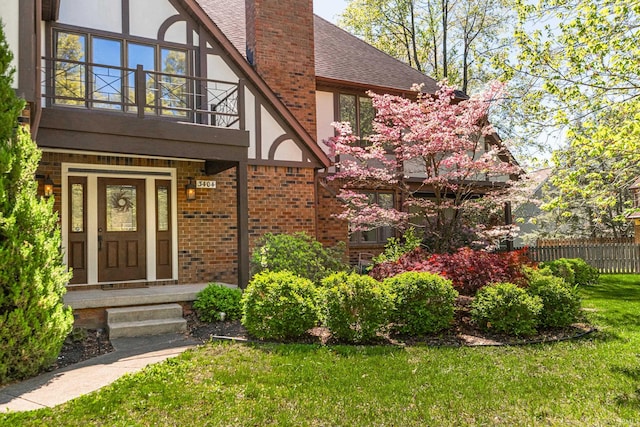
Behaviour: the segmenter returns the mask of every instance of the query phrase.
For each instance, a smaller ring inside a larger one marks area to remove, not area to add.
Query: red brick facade
[[[175,168],[177,189],[178,259],[178,283],[205,283],[215,281],[236,284],[238,277],[238,245],[236,172],[233,168],[212,176],[203,176],[204,163],[186,161],[44,152],[37,174],[45,176],[49,175],[54,182],[55,209],[61,213],[61,197],[62,163],[114,165],[112,166]],[[249,184],[249,229],[250,247],[253,248],[257,239],[266,233],[289,233],[303,231],[315,236],[316,228],[314,178],[314,169],[308,168],[265,166],[248,166]],[[196,201],[187,201],[184,189],[189,177],[205,180],[216,180],[216,189],[197,190]]]
[[[274,92],[285,104],[312,137],[316,135],[316,118],[315,95],[316,83],[315,70],[313,5],[312,0],[246,0],[247,47],[249,60],[257,71]]]

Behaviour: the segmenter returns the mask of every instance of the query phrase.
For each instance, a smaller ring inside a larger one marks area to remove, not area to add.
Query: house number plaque
[[[201,189],[215,189],[216,187],[216,181],[200,180],[196,180],[196,188]]]

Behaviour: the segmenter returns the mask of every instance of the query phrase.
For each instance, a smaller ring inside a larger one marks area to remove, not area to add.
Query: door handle
[[[101,250],[102,248],[102,244],[103,238],[100,234],[98,237],[98,250]]]

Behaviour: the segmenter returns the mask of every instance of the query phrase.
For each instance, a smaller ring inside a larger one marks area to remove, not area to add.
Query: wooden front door
[[[146,242],[145,181],[141,179],[113,178],[98,178],[98,278],[100,282],[137,280],[146,278]]]

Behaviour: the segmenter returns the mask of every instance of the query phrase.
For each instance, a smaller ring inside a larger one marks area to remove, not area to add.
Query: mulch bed
[[[480,329],[471,322],[470,305],[472,298],[461,296],[456,300],[456,309],[453,327],[443,333],[419,337],[406,337],[395,335],[388,335],[380,336],[374,344],[389,345],[418,345],[441,346],[488,346],[521,345],[560,341],[577,338],[595,331],[590,325],[579,323],[574,324],[569,327],[541,330],[537,335],[525,337],[516,337],[503,334],[486,332]],[[244,341],[260,341],[253,339],[239,321],[232,321],[209,323],[200,322],[194,314],[187,318],[190,335],[204,342],[214,339],[232,339]],[[340,344],[340,342],[334,339],[326,328],[317,327],[312,329],[304,336],[292,342],[301,343],[312,343],[325,345]]]
[[[56,361],[48,370],[53,370],[61,368],[104,354],[115,351],[109,340],[104,330],[86,329],[79,329],[73,331],[66,339]]]

